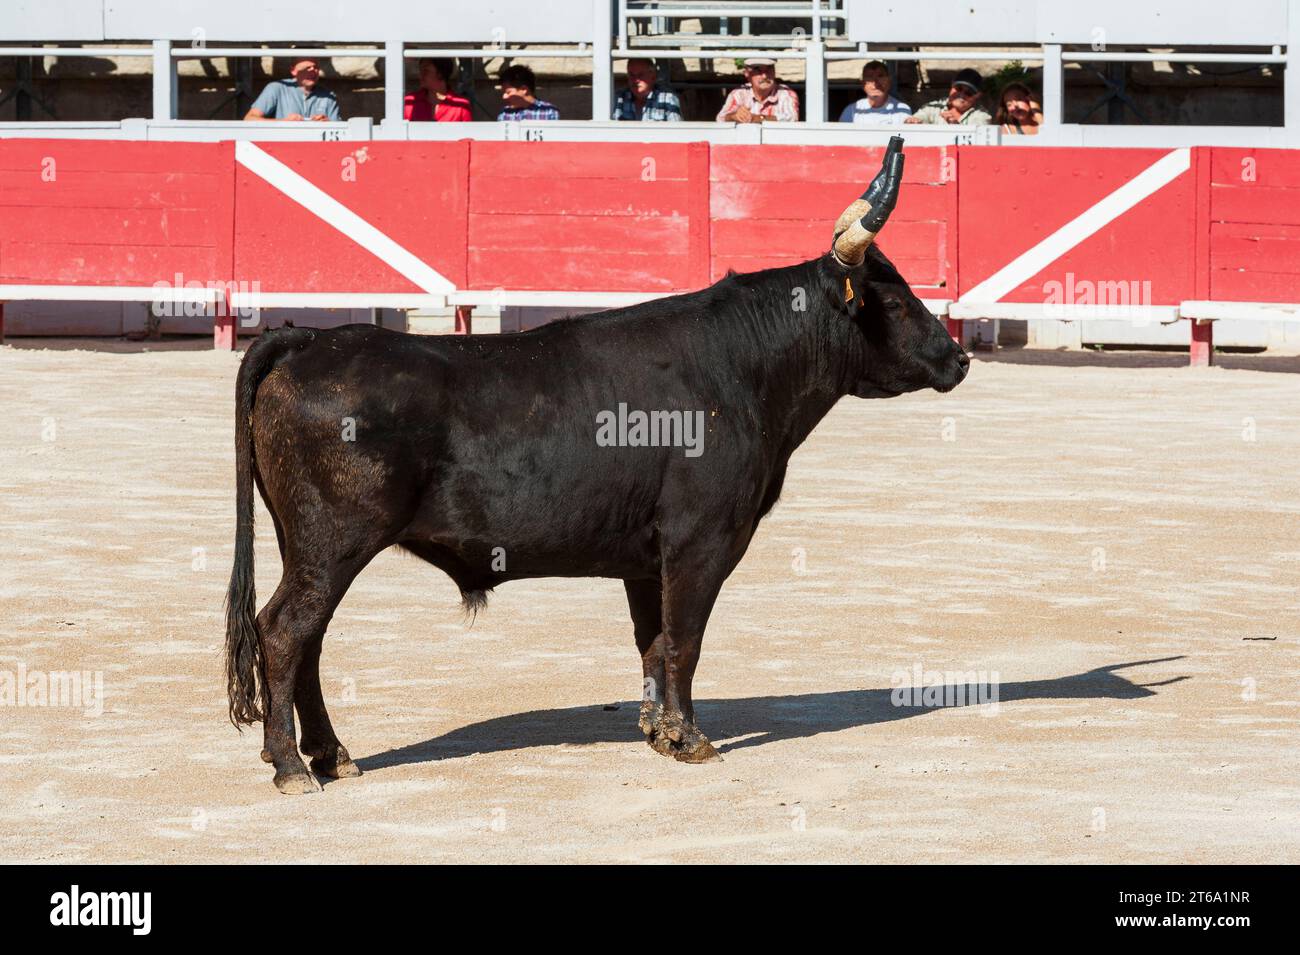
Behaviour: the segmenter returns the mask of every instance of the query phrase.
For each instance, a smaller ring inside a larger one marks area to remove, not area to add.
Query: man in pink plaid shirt
[[[776,121],[795,122],[799,121],[799,102],[797,94],[791,87],[777,82],[775,74],[775,60],[768,58],[750,58],[745,60],[743,74],[749,85],[732,90],[716,119],[721,122],[755,123]]]

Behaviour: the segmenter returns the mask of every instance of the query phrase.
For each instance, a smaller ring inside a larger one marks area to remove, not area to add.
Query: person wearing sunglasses
[[[988,125],[993,121],[988,112],[979,106],[982,93],[982,78],[976,70],[966,67],[958,72],[951,83],[947,99],[936,100],[926,105],[904,120],[908,124],[935,124]]]

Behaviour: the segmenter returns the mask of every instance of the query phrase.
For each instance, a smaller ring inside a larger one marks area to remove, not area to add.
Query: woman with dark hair
[[[419,62],[420,87],[413,93],[404,97],[403,119],[416,121],[458,122],[471,120],[471,110],[469,101],[450,92],[450,82],[455,69],[452,59],[421,58]]]
[[[996,114],[995,121],[1004,133],[1013,134],[1037,134],[1043,118],[1040,104],[1035,100],[1029,87],[1019,82],[1011,82],[1002,89]]]

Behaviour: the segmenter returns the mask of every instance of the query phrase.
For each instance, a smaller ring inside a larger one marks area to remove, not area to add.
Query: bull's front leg
[[[721,757],[696,724],[692,696],[692,681],[698,663],[704,631],[715,600],[729,569],[717,566],[711,561],[677,563],[666,567],[663,577],[662,632],[664,680],[663,700],[653,727],[651,745],[658,751],[684,762],[697,763],[720,761]]]

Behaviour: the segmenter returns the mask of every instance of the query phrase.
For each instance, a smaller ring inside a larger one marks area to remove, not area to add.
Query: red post
[[[702,288],[710,285],[712,272],[711,249],[712,224],[711,219],[711,146],[705,142],[685,144],[687,163],[687,213],[689,217],[688,232],[688,288]],[[677,147],[666,147],[671,150]]]
[[[466,305],[459,305],[455,307],[455,323],[454,334],[472,334],[472,317],[473,307]]]
[[[963,320],[960,319],[946,318],[945,323],[949,334],[958,345],[963,345],[962,339],[963,335]]]
[[[214,214],[216,257],[216,275],[225,280],[223,294],[215,304],[214,349],[234,351],[237,347],[239,325],[231,299],[233,289],[238,288],[235,282],[236,198],[239,165],[235,158],[235,142],[223,141],[217,145],[216,162],[221,178],[216,194]]]
[[[223,297],[215,303],[216,315],[214,321],[214,349],[235,351],[237,342],[237,330],[236,319],[231,302],[231,294],[230,289],[226,288]]]
[[[959,299],[963,290],[960,279],[959,247],[958,240],[960,206],[959,197],[960,168],[965,149],[954,145],[938,148],[941,167],[940,175],[946,202],[945,209],[947,220],[944,259],[944,274],[946,278],[946,294],[953,300]]]
[[[1194,297],[1199,300],[1211,300],[1211,258],[1210,253],[1212,220],[1211,205],[1211,196],[1213,189],[1213,149],[1209,147],[1193,147],[1191,152],[1194,178],[1193,275]]]
[[[1213,322],[1191,319],[1190,367],[1207,367],[1213,364],[1213,345],[1212,336]]]

